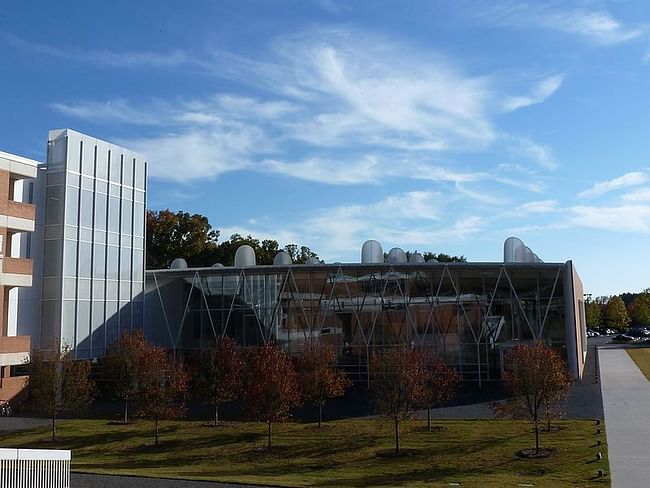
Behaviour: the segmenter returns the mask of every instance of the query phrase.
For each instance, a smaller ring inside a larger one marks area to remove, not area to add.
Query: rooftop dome
[[[185,259],[181,258],[175,258],[170,265],[170,269],[187,269],[188,265]]]
[[[224,265],[221,263],[215,263],[210,267],[215,268],[224,268]]]
[[[284,251],[279,251],[275,256],[273,261],[273,265],[291,265],[292,261],[291,257],[288,253]]]
[[[384,262],[383,251],[381,244],[375,240],[368,240],[362,245],[361,256],[361,264],[380,264]]]
[[[419,253],[415,252],[410,255],[410,256],[408,260],[409,264],[424,264],[425,260],[423,256]]]
[[[244,244],[238,248],[235,254],[234,263],[234,267],[248,267],[256,265],[256,258],[254,249],[249,245]]]
[[[388,263],[394,265],[403,264],[407,264],[407,259],[406,254],[403,249],[398,247],[394,247],[389,251],[388,256]]]
[[[310,265],[318,265],[322,264],[318,257],[311,257],[309,258],[308,258],[305,264]]]

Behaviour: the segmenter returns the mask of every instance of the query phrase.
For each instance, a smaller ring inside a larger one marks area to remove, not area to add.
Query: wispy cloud
[[[551,149],[526,137],[514,136],[504,136],[504,137],[509,146],[511,151],[515,154],[535,162],[540,166],[549,170],[554,170],[559,166],[553,155]]]
[[[578,194],[578,198],[591,198],[600,196],[620,189],[643,184],[648,181],[648,177],[646,173],[638,171],[634,172],[630,172],[618,177],[605,181],[597,183],[587,190],[583,191]]]
[[[618,232],[625,232],[646,233],[650,233],[650,206],[646,205],[624,205],[615,207],[593,206],[576,206],[568,209],[570,213],[569,222],[572,226],[586,227]]]
[[[490,4],[488,8],[478,12],[482,19],[486,19],[495,24],[523,28],[536,28],[552,30],[577,35],[589,41],[602,45],[615,45],[641,38],[648,31],[647,26],[643,25],[631,26],[616,18],[609,12],[602,10],[591,10],[584,8],[569,9],[543,2],[532,2],[510,1],[496,5]]]
[[[181,49],[164,52],[142,51],[83,50],[77,47],[65,46],[57,46],[29,41],[4,31],[0,31],[0,37],[13,46],[23,51],[44,55],[53,58],[70,61],[75,61],[102,66],[128,68],[146,67],[155,68],[165,68],[197,64],[197,60]]]
[[[564,79],[563,75],[558,74],[547,77],[536,84],[528,95],[522,96],[508,97],[504,102],[504,109],[507,111],[513,111],[525,107],[541,103],[544,101],[559,89]]]

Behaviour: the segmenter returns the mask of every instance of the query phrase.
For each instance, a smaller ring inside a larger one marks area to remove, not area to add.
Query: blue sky
[[[234,232],[308,245],[327,261],[358,262],[361,244],[370,237],[379,240],[386,250],[395,247],[465,255],[471,261],[501,261],[503,239],[515,234],[548,263],[573,259],[589,293],[599,295],[641,290],[650,286],[650,4],[645,1],[580,2],[410,1],[197,1],[173,2],[151,1],[74,2],[28,2],[8,0],[0,13],[1,150],[43,160],[48,129],[67,127],[143,152],[149,159],[149,207],[203,213],[225,238]]]

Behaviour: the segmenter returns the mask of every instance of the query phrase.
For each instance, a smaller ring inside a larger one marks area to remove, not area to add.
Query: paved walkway
[[[646,447],[650,439],[650,417],[647,412],[650,407],[650,384],[628,355],[625,349],[620,348],[599,348],[600,378],[602,391],[612,484],[612,488],[647,488],[650,484],[650,454]]]

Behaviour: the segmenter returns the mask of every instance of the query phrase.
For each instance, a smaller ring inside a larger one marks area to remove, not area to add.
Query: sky
[[[48,129],[69,128],[142,152],[149,162],[148,207],[205,214],[224,239],[235,233],[308,246],[327,262],[359,262],[362,242],[376,238],[387,252],[391,247],[466,256],[469,261],[502,261],[504,239],[517,235],[546,263],[573,260],[587,292],[597,296],[650,288],[650,5],[646,0],[553,2],[495,1],[251,1],[172,1],[32,2],[5,0],[0,11],[0,150],[44,161]]]

